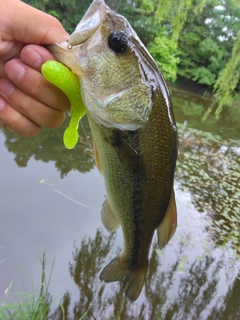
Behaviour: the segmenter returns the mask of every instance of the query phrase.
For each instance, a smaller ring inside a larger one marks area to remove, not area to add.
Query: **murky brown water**
[[[91,148],[82,132],[83,139],[73,151],[66,150],[62,143],[63,128],[56,130],[45,130],[37,137],[29,139],[17,137],[9,132],[0,131],[0,163],[1,167],[0,190],[0,262],[0,301],[13,298],[10,294],[23,291],[22,278],[27,291],[32,292],[33,283],[37,293],[40,286],[41,266],[39,259],[45,249],[47,260],[47,274],[49,274],[54,257],[56,258],[50,285],[50,293],[54,299],[52,319],[62,319],[57,303],[62,301],[68,310],[68,319],[79,319],[87,309],[92,300],[93,293],[97,292],[93,307],[89,313],[88,319],[212,319],[240,319],[240,225],[240,128],[239,123],[240,113],[238,109],[225,110],[218,121],[212,114],[205,122],[200,121],[210,103],[209,100],[174,90],[173,99],[179,130],[180,148],[175,187],[178,210],[178,226],[176,234],[163,251],[158,251],[155,239],[151,252],[150,267],[145,286],[138,300],[132,305],[122,294],[120,286],[116,283],[98,286],[98,273],[119,251],[122,246],[121,230],[111,236],[104,230],[100,218],[100,209],[105,196],[104,181],[94,165]],[[8,294],[4,293],[13,279],[13,284]],[[84,123],[85,132],[90,136],[89,128]]]

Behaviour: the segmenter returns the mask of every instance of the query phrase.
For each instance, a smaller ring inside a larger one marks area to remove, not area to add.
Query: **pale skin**
[[[60,126],[65,118],[65,111],[70,110],[70,103],[64,93],[46,81],[43,77],[40,70],[43,63],[54,58],[47,49],[43,47],[44,45],[64,41],[68,39],[68,35],[58,20],[49,15],[38,10],[18,0],[0,0],[0,10],[1,14],[0,25],[0,126],[23,136],[34,136],[38,134],[42,127],[56,128]]]

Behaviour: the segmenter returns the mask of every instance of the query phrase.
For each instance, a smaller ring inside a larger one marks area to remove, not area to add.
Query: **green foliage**
[[[137,20],[144,27],[148,26],[147,30],[145,30],[145,33],[155,34],[157,37],[157,31],[160,24],[165,27],[171,37],[171,39],[175,46],[177,46],[178,39],[180,35],[182,29],[186,21],[189,10],[191,10],[191,8],[195,15],[200,13],[204,5],[206,0],[181,0],[177,2],[174,0],[139,0],[131,1],[122,0],[121,3],[120,12],[126,16],[134,27]],[[129,9],[130,11],[131,9],[133,13],[132,17],[128,16]],[[149,41],[145,42],[143,43],[148,43]]]
[[[176,0],[157,0],[158,5],[156,13],[155,18],[156,23],[160,23],[162,21],[169,21],[171,24],[171,31],[172,39],[173,43],[177,46],[178,40],[187,18],[189,10],[193,9],[191,10],[196,14],[200,13],[205,3],[205,0],[179,0],[176,4]]]
[[[234,1],[230,0],[223,1],[221,0],[207,0],[201,15],[195,15],[194,10],[189,10],[186,23],[181,33],[178,44],[180,63],[178,67],[178,74],[184,77],[192,80],[200,84],[204,84],[213,87],[220,73],[225,67],[227,62],[231,56],[231,51],[239,29],[240,29],[240,9],[234,5]],[[229,87],[236,87],[238,80],[232,72],[233,68],[229,66],[228,71],[233,77],[228,77]],[[236,56],[232,53],[232,57],[235,67],[238,60]],[[226,82],[226,73],[222,73],[222,80]],[[216,82],[220,85],[221,79]],[[233,92],[230,90],[230,94]]]
[[[153,1],[143,0],[121,0],[119,8],[119,13],[125,16],[131,24],[136,31],[139,37],[143,43],[147,46],[155,37],[157,33],[157,29],[154,24],[155,6]]]
[[[239,33],[237,40],[236,40],[232,51],[232,55],[225,67],[222,71],[214,86],[214,89],[216,92],[215,96],[218,103],[218,108],[216,112],[217,116],[221,112],[223,105],[230,105],[233,103],[233,99],[239,98],[239,94],[234,93],[236,89],[239,82],[240,76],[240,35]]]
[[[154,2],[153,1],[145,0],[141,0],[143,1],[138,1],[136,2],[141,2],[141,8],[146,11],[151,12],[153,12],[155,8]]]
[[[212,73],[209,69],[206,68],[201,66],[193,70],[192,76],[192,80],[199,83],[200,84],[205,84],[211,86],[213,84],[216,77],[216,75]]]
[[[177,64],[179,60],[176,56],[176,49],[172,42],[166,35],[161,35],[163,36],[157,36],[148,46],[149,52],[150,52],[157,63],[166,80],[170,80],[174,82],[176,79],[177,68]]]

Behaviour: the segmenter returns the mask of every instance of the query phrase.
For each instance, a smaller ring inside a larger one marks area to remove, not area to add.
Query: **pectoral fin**
[[[131,146],[123,136],[116,131],[113,138],[113,142],[112,144],[115,149],[122,164],[128,171],[128,172],[133,173],[139,172],[144,173],[145,169],[145,165],[141,157],[137,151]]]
[[[167,211],[163,220],[157,229],[158,241],[158,243],[161,250],[169,241],[175,232],[177,225],[177,212],[175,200],[174,190],[172,190],[168,206]]]
[[[100,173],[103,174],[102,169],[101,163],[99,158],[99,154],[96,146],[93,140],[93,149],[95,161],[97,167]]]
[[[113,232],[117,230],[117,229],[120,225],[120,223],[114,212],[112,210],[107,199],[106,199],[103,204],[101,213],[101,217],[103,224],[105,227],[109,232]]]

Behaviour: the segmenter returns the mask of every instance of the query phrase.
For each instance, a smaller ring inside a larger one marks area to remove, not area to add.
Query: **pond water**
[[[190,93],[172,89],[172,94],[176,119],[178,124],[180,147],[175,182],[175,191],[178,210],[178,228],[173,238],[162,251],[158,250],[155,237],[151,249],[149,270],[144,288],[138,300],[132,304],[123,295],[119,283],[99,284],[98,277],[100,270],[119,253],[122,243],[121,229],[111,236],[102,226],[100,212],[105,193],[104,180],[95,167],[92,153],[90,131],[85,118],[81,130],[81,140],[75,149],[71,151],[65,149],[62,142],[63,127],[55,130],[43,130],[38,137],[26,139],[5,131],[0,130],[0,163],[1,167],[0,190],[0,303],[14,299],[14,293],[25,290],[30,292],[39,290],[41,281],[41,258],[44,251],[46,255],[46,274],[49,275],[55,258],[49,291],[54,301],[50,319],[62,319],[58,302],[63,303],[67,311],[67,319],[80,319],[93,300],[93,306],[88,315],[88,319],[211,319],[240,319],[240,162],[240,109],[224,109],[218,120],[212,113],[205,122],[201,120],[211,102],[207,98],[196,96]]]

